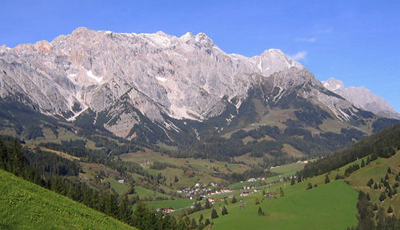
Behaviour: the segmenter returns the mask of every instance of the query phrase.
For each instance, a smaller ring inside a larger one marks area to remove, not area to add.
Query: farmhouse
[[[274,193],[266,193],[265,196],[268,197],[276,197],[276,194]]]
[[[240,196],[249,196],[250,194],[250,193],[246,191],[241,193],[240,192]]]
[[[163,213],[171,213],[176,211],[171,207],[167,207],[163,209]]]

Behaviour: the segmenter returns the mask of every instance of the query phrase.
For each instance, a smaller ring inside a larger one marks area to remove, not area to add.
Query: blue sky
[[[264,50],[272,48],[280,49],[288,55],[296,59],[313,72],[320,81],[332,77],[342,80],[346,86],[364,86],[385,99],[400,113],[400,94],[398,89],[400,85],[400,1],[395,0],[379,1],[364,0],[360,1],[316,1],[306,0],[266,1],[238,1],[194,0],[168,1],[88,0],[46,0],[2,0],[1,5],[0,22],[0,44],[12,47],[22,43],[34,43],[40,40],[52,40],[60,34],[69,34],[75,29],[82,26],[97,30],[108,30],[119,32],[151,33],[161,31],[171,35],[180,36],[189,31],[195,34],[203,31],[223,50],[228,53],[238,53],[249,57],[261,54]]]

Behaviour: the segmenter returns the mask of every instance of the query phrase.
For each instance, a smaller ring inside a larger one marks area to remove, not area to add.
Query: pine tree
[[[265,215],[264,214],[264,212],[263,212],[261,207],[259,207],[258,211],[258,215],[261,216]]]
[[[376,217],[377,222],[378,220],[378,226],[380,222],[381,224],[382,222],[386,218],[386,214],[385,211],[381,206],[378,211]]]
[[[365,163],[364,159],[362,159],[361,166],[361,167],[365,167],[366,164]]]
[[[392,198],[392,190],[389,186],[388,191],[388,197],[391,198]]]
[[[205,223],[205,226],[209,225],[211,223],[209,219],[206,219],[204,225]]]
[[[388,166],[387,173],[389,174],[393,173],[392,172],[391,168],[389,167]]]
[[[212,205],[207,198],[205,204],[205,209],[209,209],[213,206]]]
[[[309,182],[307,188],[308,189],[312,189],[313,188],[312,183]]]
[[[326,175],[325,180],[325,184],[330,183],[330,180],[328,175]]]
[[[376,182],[374,185],[374,188],[375,190],[378,189],[378,186]]]
[[[393,213],[393,210],[391,206],[390,205],[387,211],[387,213],[390,213],[388,214]]]
[[[232,204],[237,202],[237,201],[236,197],[233,197],[231,202]]]
[[[199,218],[199,223],[201,224],[204,218],[202,213]]]
[[[298,174],[297,181],[298,183],[302,182],[302,178],[300,174]]]
[[[370,230],[375,229],[374,224],[372,219],[374,216],[374,214],[372,210],[373,206],[371,202],[368,201],[367,196],[364,192],[360,191],[358,197],[357,210],[358,208],[358,221],[359,219],[358,228],[359,229],[367,230],[372,229]]]
[[[0,138],[0,168],[5,169],[6,169],[7,155],[7,150],[3,142],[2,138]]]
[[[222,210],[222,215],[227,215],[228,213],[228,211],[225,205]]]
[[[382,192],[379,198],[379,199],[382,203],[386,198],[386,196],[384,192]]]
[[[132,224],[132,218],[133,212],[132,207],[129,202],[127,195],[126,194],[120,203],[118,209],[118,219],[119,219],[126,223],[130,225]]]
[[[371,188],[374,183],[373,179],[371,177],[367,184],[367,186]]]
[[[113,217],[117,217],[118,215],[118,204],[117,199],[115,194],[109,194],[106,201],[105,206],[105,213]]]
[[[183,219],[184,224],[186,228],[184,229],[190,229],[191,225],[191,221],[189,217],[187,216],[186,215]]]
[[[389,180],[389,177],[387,173],[385,176],[385,180]]]
[[[135,194],[136,193],[134,183],[130,183],[129,186],[128,194]]]
[[[152,226],[152,223],[151,216],[153,216],[146,207],[144,203],[142,202],[138,202],[136,206],[136,209],[134,213],[133,212],[132,222],[134,226],[135,227],[139,229],[154,229],[150,227]]]
[[[195,219],[193,218],[192,217],[191,225],[191,229],[196,229],[198,225],[197,224]]]
[[[12,154],[11,163],[12,171],[15,175],[20,176],[22,175],[23,167],[24,163],[23,154],[21,150],[21,146],[19,141],[17,139],[13,139],[12,146]]]
[[[216,210],[214,209],[212,209],[211,218],[211,219],[215,219],[219,217]]]
[[[367,158],[366,165],[369,165],[371,160],[369,156]]]
[[[291,180],[291,185],[294,185],[295,184],[295,180],[293,176]],[[265,195],[265,194],[264,193],[264,195]]]

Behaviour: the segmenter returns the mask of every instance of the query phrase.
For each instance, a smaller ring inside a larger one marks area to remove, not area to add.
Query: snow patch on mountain
[[[167,79],[163,77],[157,76],[156,77],[156,78],[158,81],[165,82],[167,81]]]
[[[103,77],[99,77],[94,75],[92,71],[93,70],[90,70],[86,72],[87,76],[95,80],[99,83],[102,81]]]

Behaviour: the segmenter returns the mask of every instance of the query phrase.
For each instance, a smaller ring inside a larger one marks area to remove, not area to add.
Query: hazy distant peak
[[[399,119],[400,115],[395,110],[386,100],[374,94],[368,89],[364,86],[358,87],[354,87],[354,86],[346,88],[343,82],[334,78],[331,78],[327,80],[322,82],[325,88],[343,97],[348,100],[357,107],[358,107],[364,110],[372,112],[377,115],[384,117]]]
[[[324,81],[322,81],[322,85],[323,84],[325,88],[329,89],[331,91],[335,92],[335,93],[340,95],[343,96],[344,94],[345,87],[343,82],[334,78],[329,78],[328,80]]]

